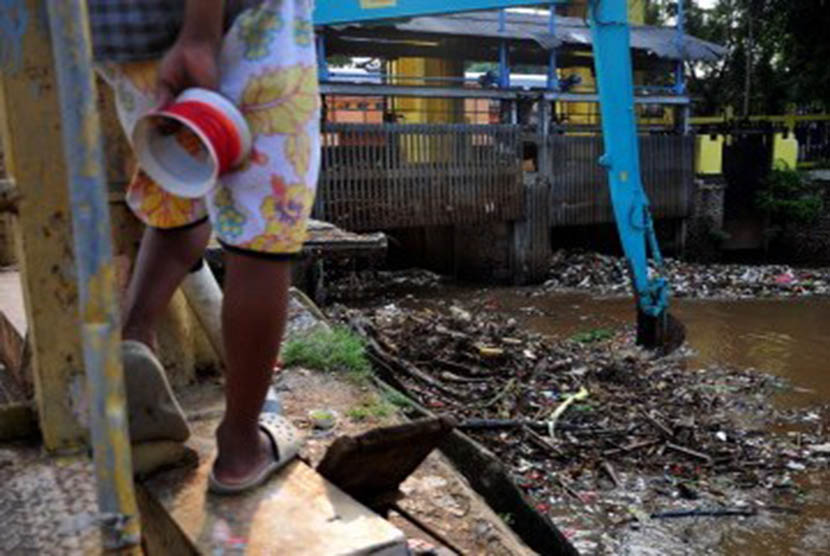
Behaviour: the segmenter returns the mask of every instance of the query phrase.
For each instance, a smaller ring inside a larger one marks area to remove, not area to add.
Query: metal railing
[[[830,120],[822,119],[823,120],[804,121],[795,123],[794,133],[799,144],[798,160],[799,166],[809,167],[818,163],[826,163],[830,162]]]
[[[372,125],[352,124],[327,124],[323,136],[323,164],[314,216],[354,231],[426,226],[459,225],[481,222],[521,220],[527,216],[524,203],[522,127],[517,125],[397,124]],[[550,139],[551,167],[538,172],[550,182],[550,226],[560,226],[613,223],[606,171],[596,163],[603,151],[602,138],[597,136],[552,135]],[[641,135],[641,172],[655,218],[684,218],[690,214],[690,195],[694,173],[693,165],[694,137],[679,135]]]
[[[551,182],[551,226],[584,225],[610,223],[614,221],[607,180],[607,171],[596,163],[604,151],[602,136],[574,136],[560,135],[551,137],[552,160],[549,174]],[[652,214],[656,218],[683,218],[690,214],[690,195],[694,173],[693,166],[694,138],[690,136],[676,135],[640,136],[641,173],[645,189],[650,201]]]
[[[699,132],[718,133],[730,135],[742,135],[755,133],[770,134],[787,130],[794,134],[798,142],[798,167],[808,168],[820,163],[825,164],[830,160],[830,114],[823,113],[807,114],[760,115],[736,118],[727,113],[719,116],[695,117],[690,118],[690,125]]]
[[[523,215],[522,155],[521,127],[515,125],[401,124],[368,125],[329,124],[324,127],[322,165],[315,216],[354,231],[423,226],[433,226],[515,220]]]

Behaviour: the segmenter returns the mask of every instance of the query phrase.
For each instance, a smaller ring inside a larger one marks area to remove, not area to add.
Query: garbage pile
[[[726,298],[730,299],[822,295],[830,294],[830,268],[816,269],[804,269],[781,265],[699,264],[685,262],[675,259],[666,259],[665,264],[665,274],[670,283],[672,295],[676,297],[701,298]],[[604,295],[631,295],[632,289],[625,259],[591,252],[560,250],[552,256],[549,278],[540,289],[539,294],[565,290],[585,290]]]
[[[514,320],[489,311],[478,312],[455,304],[444,311],[429,309],[405,310],[393,304],[376,309],[331,308],[331,316],[355,329],[366,338],[369,354],[420,404],[436,412],[454,415],[464,430],[501,458],[541,511],[553,511],[568,499],[594,515],[610,515],[612,526],[644,518],[678,517],[671,512],[684,512],[688,515],[753,515],[769,505],[773,495],[794,488],[793,473],[830,465],[830,412],[787,411],[786,419],[803,427],[797,435],[771,432],[767,425],[785,415],[772,407],[770,396],[785,386],[780,379],[757,372],[718,368],[686,370],[683,357],[658,359],[634,346],[627,333],[586,344],[568,340],[552,340],[521,329]],[[598,265],[621,273],[616,259],[582,255],[578,260],[594,269],[582,276],[599,276]],[[633,489],[639,492],[631,507],[620,509],[618,500],[612,503],[603,495]]]
[[[327,273],[325,286],[327,297],[332,300],[344,302],[390,295],[397,293],[404,293],[411,290],[419,290],[436,289],[446,281],[443,277],[429,270],[413,268],[413,269],[390,271],[381,271],[369,270],[353,271],[341,269],[333,269]]]

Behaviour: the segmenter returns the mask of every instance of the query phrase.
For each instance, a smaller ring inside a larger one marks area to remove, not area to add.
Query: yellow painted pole
[[[3,140],[6,168],[19,193],[15,231],[29,334],[32,341],[32,364],[39,423],[45,447],[49,452],[69,453],[81,451],[86,443],[87,430],[83,422],[88,403],[82,361],[81,335],[76,322],[79,311],[73,239],[69,209],[69,196],[66,186],[68,175],[63,155],[61,116],[53,56],[45,3],[40,0],[7,0],[0,3],[0,18],[3,22],[0,44],[0,135]]]

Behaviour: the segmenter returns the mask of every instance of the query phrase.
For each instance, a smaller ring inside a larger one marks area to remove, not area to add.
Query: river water
[[[799,298],[788,299],[719,301],[715,300],[672,300],[672,311],[687,327],[688,343],[695,353],[689,367],[717,364],[757,369],[782,376],[790,380],[799,390],[795,396],[784,396],[783,402],[800,403],[816,401],[830,401],[830,298]],[[583,294],[556,294],[529,298],[519,290],[493,290],[493,296],[507,312],[517,315],[529,328],[542,333],[563,337],[600,328],[612,329],[632,323],[634,318],[633,301],[623,298],[596,298]],[[532,314],[530,308],[543,313]]]
[[[830,403],[830,298],[800,298],[791,299],[718,301],[714,300],[672,300],[672,312],[686,325],[688,345],[694,350],[688,368],[694,369],[713,364],[756,369],[785,377],[795,388],[778,396],[777,403],[787,407]],[[519,288],[495,288],[487,290],[452,286],[435,290],[435,298],[443,300],[455,299],[466,305],[471,304],[509,314],[529,329],[548,335],[562,338],[599,329],[614,330],[632,324],[634,317],[633,301],[622,298],[598,298],[585,294],[555,294],[533,295],[532,291]],[[805,491],[799,515],[717,524],[722,530],[714,550],[680,550],[684,554],[713,553],[733,555],[830,554],[830,473],[812,473],[798,479]],[[652,546],[656,553],[678,553],[677,546],[664,551]],[[431,296],[419,292],[417,304],[428,301]]]
[[[778,403],[785,406],[830,403],[830,298],[800,298],[793,299],[723,301],[701,300],[674,300],[672,311],[687,327],[688,344],[696,353],[690,362],[690,368],[712,364],[728,364],[743,368],[751,367],[787,378],[794,387],[793,391],[779,395]],[[739,555],[830,554],[830,473],[816,473],[800,478],[806,492],[802,514],[762,527],[741,523],[723,535],[722,553]],[[510,312],[522,314],[521,308],[533,306],[546,313],[524,317],[527,327],[549,334],[565,336],[598,328],[624,326],[635,317],[630,299],[596,299],[586,295],[557,295],[529,298],[504,291],[498,293],[499,302]]]

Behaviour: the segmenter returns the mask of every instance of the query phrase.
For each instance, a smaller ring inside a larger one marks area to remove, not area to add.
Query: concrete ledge
[[[218,496],[207,493],[207,481],[214,458],[213,419],[195,422],[194,436],[189,445],[199,453],[199,465],[194,468],[173,470],[154,477],[142,484],[153,501],[167,512],[187,541],[199,554],[244,553],[254,554],[311,555],[333,554],[344,555],[370,554],[394,556],[407,554],[405,535],[388,522],[358,503],[324,479],[304,463],[296,460],[265,485],[250,493],[238,496]]]

